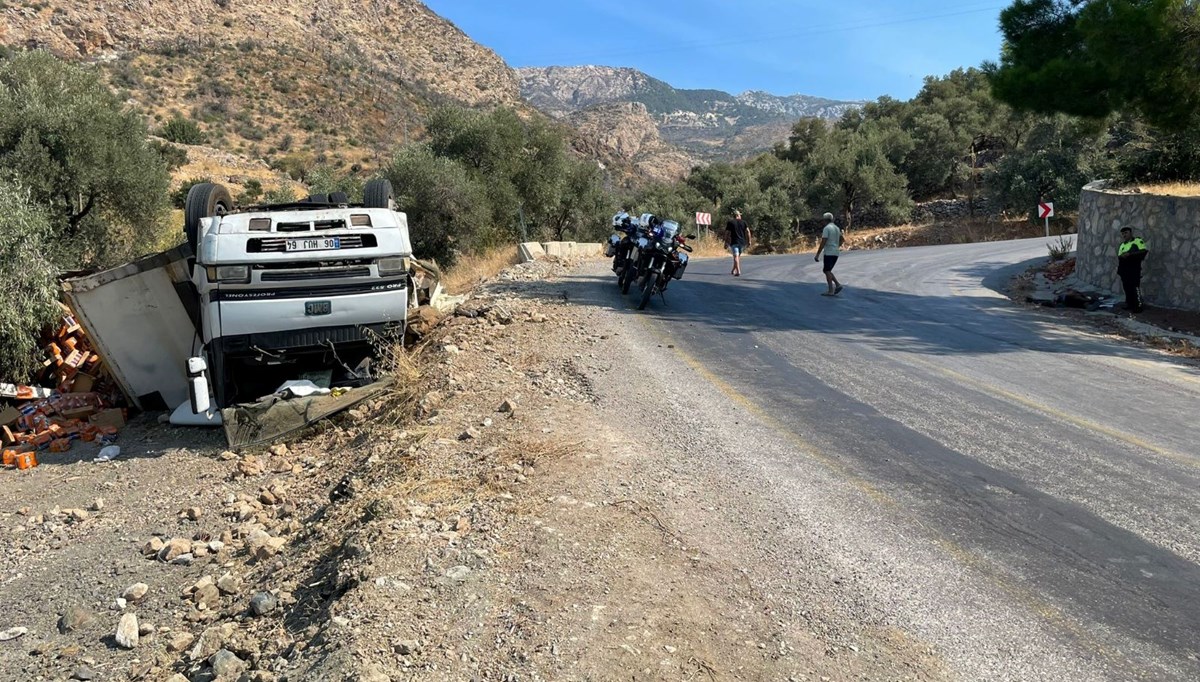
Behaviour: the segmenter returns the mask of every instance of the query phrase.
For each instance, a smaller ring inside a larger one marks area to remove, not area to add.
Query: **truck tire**
[[[378,178],[367,182],[364,188],[364,207],[369,208],[392,208],[394,201],[394,195],[392,185],[388,179]]]
[[[335,192],[328,195],[329,203],[334,204],[343,205],[349,203],[348,195],[344,192]]]
[[[655,285],[656,284],[653,273],[651,273],[651,278],[647,280],[643,288],[640,302],[637,308],[639,310],[644,310],[647,306],[654,293]]]
[[[311,195],[307,198],[308,203],[319,204],[325,204],[329,203],[329,196],[325,194],[318,194],[316,195]]]
[[[234,207],[232,196],[224,186],[212,183],[198,183],[191,187],[186,198],[185,209],[185,236],[188,244],[195,255],[198,244],[200,221],[204,218],[227,214]]]

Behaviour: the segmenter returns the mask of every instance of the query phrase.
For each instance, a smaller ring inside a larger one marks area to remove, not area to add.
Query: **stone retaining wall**
[[[1143,295],[1147,304],[1200,311],[1200,197],[1170,197],[1109,189],[1106,182],[1097,182],[1084,187],[1080,202],[1076,273],[1080,280],[1099,288],[1121,294],[1121,287],[1116,272],[1120,228],[1127,226],[1147,242],[1149,253],[1143,267]]]

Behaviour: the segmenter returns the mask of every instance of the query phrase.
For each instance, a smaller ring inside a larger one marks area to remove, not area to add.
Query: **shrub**
[[[185,118],[181,114],[176,114],[159,130],[159,136],[172,142],[181,144],[194,145],[203,144],[206,139],[204,134],[197,123]]]

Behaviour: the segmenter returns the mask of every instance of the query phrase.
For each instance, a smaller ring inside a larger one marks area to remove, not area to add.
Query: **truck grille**
[[[286,252],[286,237],[249,238],[247,245],[247,253],[271,253]],[[377,246],[377,237],[372,234],[352,234],[338,236],[341,246],[340,251],[352,249],[373,248]],[[321,254],[337,253],[333,251],[328,251]]]
[[[280,270],[263,272],[260,277],[260,281],[268,282],[302,281],[362,277],[370,277],[372,273],[369,267],[357,267],[331,270],[306,270],[294,271]]]

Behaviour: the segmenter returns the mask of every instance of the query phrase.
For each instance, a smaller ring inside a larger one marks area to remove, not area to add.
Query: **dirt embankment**
[[[0,471],[0,631],[14,634],[0,645],[0,679],[270,680],[785,679],[940,679],[944,674],[929,653],[897,633],[847,637],[863,628],[765,594],[724,546],[682,533],[660,498],[671,454],[649,445],[624,423],[654,405],[629,405],[613,387],[614,356],[626,351],[611,318],[572,301],[563,265],[536,263],[512,268],[479,290],[398,366],[399,388],[386,399],[358,408],[294,443],[265,452],[225,453],[216,435],[173,429],[144,418],[122,435],[123,458],[103,465],[65,456],[27,472]]]

